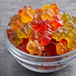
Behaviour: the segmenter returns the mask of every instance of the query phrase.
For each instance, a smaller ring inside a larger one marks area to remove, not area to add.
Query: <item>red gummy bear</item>
[[[53,28],[51,25],[51,21],[47,19],[46,22],[45,26],[46,24],[46,30],[42,32],[41,43],[45,46],[49,44],[52,38],[52,34]]]
[[[58,27],[62,27],[63,25],[63,21],[61,20],[57,21],[59,20],[55,20],[53,22],[52,20],[52,25],[54,28],[55,31]]]
[[[18,14],[19,15],[22,13],[25,8],[27,8],[27,6],[23,6],[25,7],[21,10],[22,9],[19,9]]]
[[[50,42],[46,47],[45,45],[45,56],[56,56],[57,55],[56,50],[56,45],[57,41],[53,39],[51,40],[51,44]]]
[[[23,39],[23,41],[18,48],[20,50],[24,52],[29,53],[26,49],[26,44],[28,43],[28,39]]]
[[[12,31],[12,29],[7,29],[7,35],[9,40],[11,38],[10,34]]]
[[[31,23],[33,26],[33,30],[38,30],[39,32],[43,32],[46,28],[45,21],[41,19],[40,15],[39,14],[35,14],[34,17],[34,18]]]

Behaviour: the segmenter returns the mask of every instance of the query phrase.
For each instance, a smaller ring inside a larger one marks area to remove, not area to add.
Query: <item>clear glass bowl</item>
[[[65,67],[69,64],[70,64],[70,60],[71,62],[73,58],[74,59],[76,56],[76,49],[71,51],[72,52],[69,52],[65,54],[57,56],[49,56],[51,57],[39,56],[31,55],[21,51],[14,46],[13,45],[9,40],[7,36],[6,30],[8,29],[6,27],[5,31],[4,35],[5,33],[5,43],[9,52],[10,52],[21,65],[31,70],[36,72],[47,73],[56,71],[61,69]]]

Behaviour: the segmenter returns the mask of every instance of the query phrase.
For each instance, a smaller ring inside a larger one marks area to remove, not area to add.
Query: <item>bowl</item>
[[[26,68],[36,72],[45,73],[53,72],[64,68],[65,67],[69,64],[70,64],[70,63],[76,56],[76,49],[72,50],[72,51],[62,55],[54,56],[48,56],[50,57],[44,56],[37,56],[28,54],[16,48],[9,40],[7,36],[6,30],[8,29],[8,26],[5,30],[4,34],[5,36],[5,43],[8,50],[15,58],[20,64]]]

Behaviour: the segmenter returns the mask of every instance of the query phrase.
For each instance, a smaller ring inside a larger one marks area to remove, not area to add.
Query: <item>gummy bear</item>
[[[76,47],[76,32],[72,32],[74,31],[70,32],[68,37],[66,39],[68,42],[67,46],[69,47],[67,48],[75,49]]]
[[[10,35],[12,31],[11,27],[10,29],[7,29],[7,34],[9,40],[11,37]]]
[[[57,21],[62,21],[63,22],[61,18],[61,13],[60,15],[56,15],[52,17],[52,21],[56,20]]]
[[[69,13],[66,14],[65,12],[62,16],[63,21],[64,23],[64,27],[68,28],[68,35],[67,33],[68,36],[64,38],[68,41],[67,47],[68,46],[70,48],[74,49],[75,47],[76,49],[76,28],[75,21],[75,17],[71,17]]]
[[[76,23],[76,17],[72,17],[72,21],[75,25]]]
[[[69,33],[74,30],[74,27],[72,22],[66,22],[64,25],[65,27],[69,29]]]
[[[23,11],[23,10],[27,8],[27,6],[24,6],[22,10],[20,9],[19,8],[18,15],[20,15]]]
[[[57,4],[53,3],[55,4],[51,4],[50,6],[50,10],[51,8],[54,12],[56,14],[60,12],[60,10]]]
[[[30,33],[31,33],[32,29],[32,25],[31,27],[30,23],[26,23],[22,26],[24,27],[21,27],[19,31],[17,31],[17,34],[19,38],[28,38]]]
[[[68,37],[69,30],[67,29],[69,28],[63,27],[59,27],[61,28],[57,28],[54,32],[53,30],[53,37],[52,35],[53,39],[56,39],[56,41],[59,41],[63,39],[64,38]]]
[[[43,11],[47,9],[52,9],[56,15],[60,10],[57,4],[54,3],[54,4],[49,5],[45,4],[42,9],[43,9]]]
[[[21,45],[26,45],[28,42],[29,41],[27,37],[27,39],[23,38],[23,43],[22,41]]]
[[[64,24],[67,22],[71,22],[71,15],[68,13],[63,13],[61,19],[63,20]]]
[[[44,20],[50,19],[52,22],[52,18],[55,14],[53,10],[51,9],[47,9],[43,11],[43,14],[41,14],[41,18]]]
[[[26,49],[26,44],[28,43],[28,39],[23,39],[23,42],[19,45],[18,49],[19,49],[24,52],[29,53]]]
[[[72,50],[73,49],[68,48],[67,45],[67,40],[63,39],[58,43],[56,45],[56,50],[57,54],[64,54]]]
[[[41,18],[45,20],[50,19],[52,22],[52,17],[56,15],[61,15],[60,12],[60,11],[59,7],[55,4],[47,5],[48,4],[44,5],[42,9],[43,9],[43,15],[42,13]]]
[[[42,14],[43,10],[42,12],[42,9],[36,8],[35,11],[35,13],[40,14]]]
[[[18,15],[13,15],[15,16],[11,17],[11,19],[8,25],[12,27],[12,30],[16,30],[16,31],[20,29],[21,26],[22,28],[23,24],[23,23],[20,16]]]
[[[55,31],[58,27],[62,27],[63,25],[62,19],[61,21],[54,20],[53,22],[52,20],[52,25],[54,28]]]
[[[21,45],[17,48],[20,50],[24,52],[29,53],[26,49],[26,45]]]
[[[47,9],[50,9],[50,5],[46,4],[42,7],[42,9],[43,11]]]
[[[33,20],[33,17],[35,13],[36,12],[32,11],[34,10],[29,7],[27,7],[23,9],[21,13],[19,13],[23,22],[26,23]]]
[[[41,44],[37,42],[39,41],[35,40],[33,41],[29,41],[27,44],[26,48],[30,54],[35,55],[41,56],[42,54],[43,49],[44,51],[44,46]]]
[[[41,37],[41,33],[37,31],[33,31],[30,33],[29,40],[33,41],[36,40],[40,43]]]
[[[56,51],[56,47],[57,41],[53,39],[52,39],[50,43],[46,46],[45,47],[45,52],[44,50],[45,56],[56,56],[57,55]]]
[[[34,17],[34,18],[31,23],[33,27],[33,30],[38,30],[39,32],[43,32],[46,28],[45,21],[41,19],[40,15],[39,14],[35,14]]]
[[[18,47],[23,41],[23,39],[22,39],[17,36],[17,32],[13,31],[10,33],[10,39],[9,39],[14,46]]]
[[[53,33],[53,27],[51,25],[50,19],[49,21],[47,18],[46,23],[47,24],[45,24],[47,28],[46,27],[45,31],[42,32],[41,41],[42,44],[46,46],[47,45],[48,45],[52,38],[52,33],[53,35],[52,31]]]

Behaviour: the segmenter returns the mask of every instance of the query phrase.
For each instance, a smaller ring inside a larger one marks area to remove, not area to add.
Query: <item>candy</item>
[[[7,34],[9,40],[11,37],[10,35],[12,31],[11,27],[10,29],[7,29]]]
[[[68,37],[66,38],[68,42],[67,46],[72,49],[75,49],[76,47],[76,32],[70,32]]]
[[[42,13],[41,18],[45,20],[49,19],[52,20],[52,17],[58,14],[59,16],[60,12],[59,14],[60,10],[59,8],[56,4],[46,5],[48,4],[44,5],[42,9],[43,9],[43,15]]]
[[[8,25],[12,27],[13,28],[11,29],[16,31],[20,29],[21,26],[22,28],[23,24],[23,23],[20,16],[18,15],[13,15],[15,16],[11,17],[11,19]]]
[[[75,25],[76,23],[76,17],[72,17],[72,21]]]
[[[64,54],[72,50],[73,49],[68,48],[67,45],[67,41],[64,39],[63,39],[58,43],[56,45],[56,50],[57,54]]]
[[[51,21],[50,20],[46,20],[46,24],[45,24],[47,28],[45,29],[47,30],[43,31],[41,38],[41,43],[46,46],[47,45],[49,44],[52,38],[53,27],[51,25]]]
[[[26,44],[28,43],[28,39],[23,39],[23,42],[19,45],[18,49],[19,49],[24,52],[28,53],[28,51],[26,49]]]
[[[37,42],[39,41],[35,40],[33,41],[29,41],[27,44],[26,48],[30,54],[35,55],[41,56],[42,54],[43,49],[44,51],[44,46]]]
[[[41,19],[40,15],[39,14],[35,14],[34,17],[34,18],[31,23],[33,26],[33,30],[38,30],[39,32],[43,32],[46,28],[45,21]]]
[[[62,40],[62,39],[67,37],[69,32],[68,28],[65,27],[61,27],[59,28],[55,31],[53,33],[53,37],[52,35],[53,39],[56,39],[58,41]]]
[[[41,20],[37,20],[39,21],[35,20],[32,22],[33,28],[33,30],[39,30],[37,31],[42,32],[46,29],[45,20],[44,22],[41,18]]]
[[[14,15],[11,19],[8,25],[11,27],[8,29],[7,30],[7,34],[8,38],[14,46],[18,48],[20,50],[24,52],[28,53],[32,55],[45,56],[52,56],[61,55],[71,51],[76,48],[76,17],[72,17],[69,13],[63,13],[63,14],[61,13],[59,8],[57,4],[53,3],[55,4],[48,5],[46,4],[41,8],[43,9],[37,8],[34,10],[33,9],[31,6],[24,6],[24,8],[19,10],[18,13],[18,15]]]
[[[35,13],[31,8],[27,7],[26,8],[25,7],[21,13],[19,13],[23,22],[26,23],[33,20],[33,17]]]
[[[50,10],[51,8],[53,10],[55,14],[59,13],[60,10],[57,4],[53,3],[55,4],[51,4],[50,6]]]
[[[55,14],[53,10],[51,9],[47,9],[43,11],[43,14],[41,14],[41,18],[44,20],[50,19],[51,21],[52,19],[52,18]]]
[[[22,39],[17,36],[17,32],[13,31],[10,33],[10,39],[9,39],[14,46],[17,47],[23,42],[23,39]]]
[[[63,23],[70,22],[71,22],[71,17],[69,13],[63,13],[61,19],[65,22]]]
[[[57,55],[56,50],[56,45],[57,41],[53,39],[52,39],[50,43],[50,45],[49,43],[46,47],[45,45],[45,52],[44,50],[45,56],[53,56]]]
[[[71,32],[74,28],[73,23],[71,22],[67,22],[63,25],[70,30],[68,31]]]
[[[29,40],[32,41],[37,40],[39,43],[41,39],[41,33],[37,31],[33,31],[30,33]]]
[[[40,14],[42,14],[43,10],[42,12],[42,9],[36,8],[35,11],[35,13]]]
[[[18,14],[19,16],[23,11],[23,10],[27,8],[27,6],[23,6],[25,7],[21,10],[22,9],[19,9]]]
[[[24,27],[21,27],[19,31],[17,31],[17,34],[19,38],[28,38],[30,33],[31,33],[32,29],[32,25],[31,27],[30,23],[26,23],[22,26]]]
[[[49,6],[51,5],[46,4],[42,7],[42,9],[43,11],[51,7]]]
[[[64,24],[65,27],[68,28],[68,33],[66,38],[64,38],[68,41],[67,46],[72,49],[75,49],[76,47],[76,30],[75,32],[76,28],[75,23],[76,22],[75,17],[70,17],[72,16],[68,13],[64,13],[62,16],[62,17]]]
[[[54,20],[53,22],[52,20],[52,25],[54,28],[55,31],[58,27],[62,27],[63,26],[63,22],[61,21]]]
[[[56,15],[60,10],[59,7],[54,3],[55,4],[47,5],[47,4],[43,6],[42,10],[43,8],[43,11],[47,9],[52,9]]]
[[[57,40],[58,41],[63,40],[61,39],[66,39],[68,43],[67,44],[68,48],[72,48],[72,49],[76,48],[76,33],[74,28],[73,30],[74,26],[72,29],[72,25],[71,28],[69,24],[69,28],[63,27],[59,28],[55,31],[53,33],[53,38]]]

